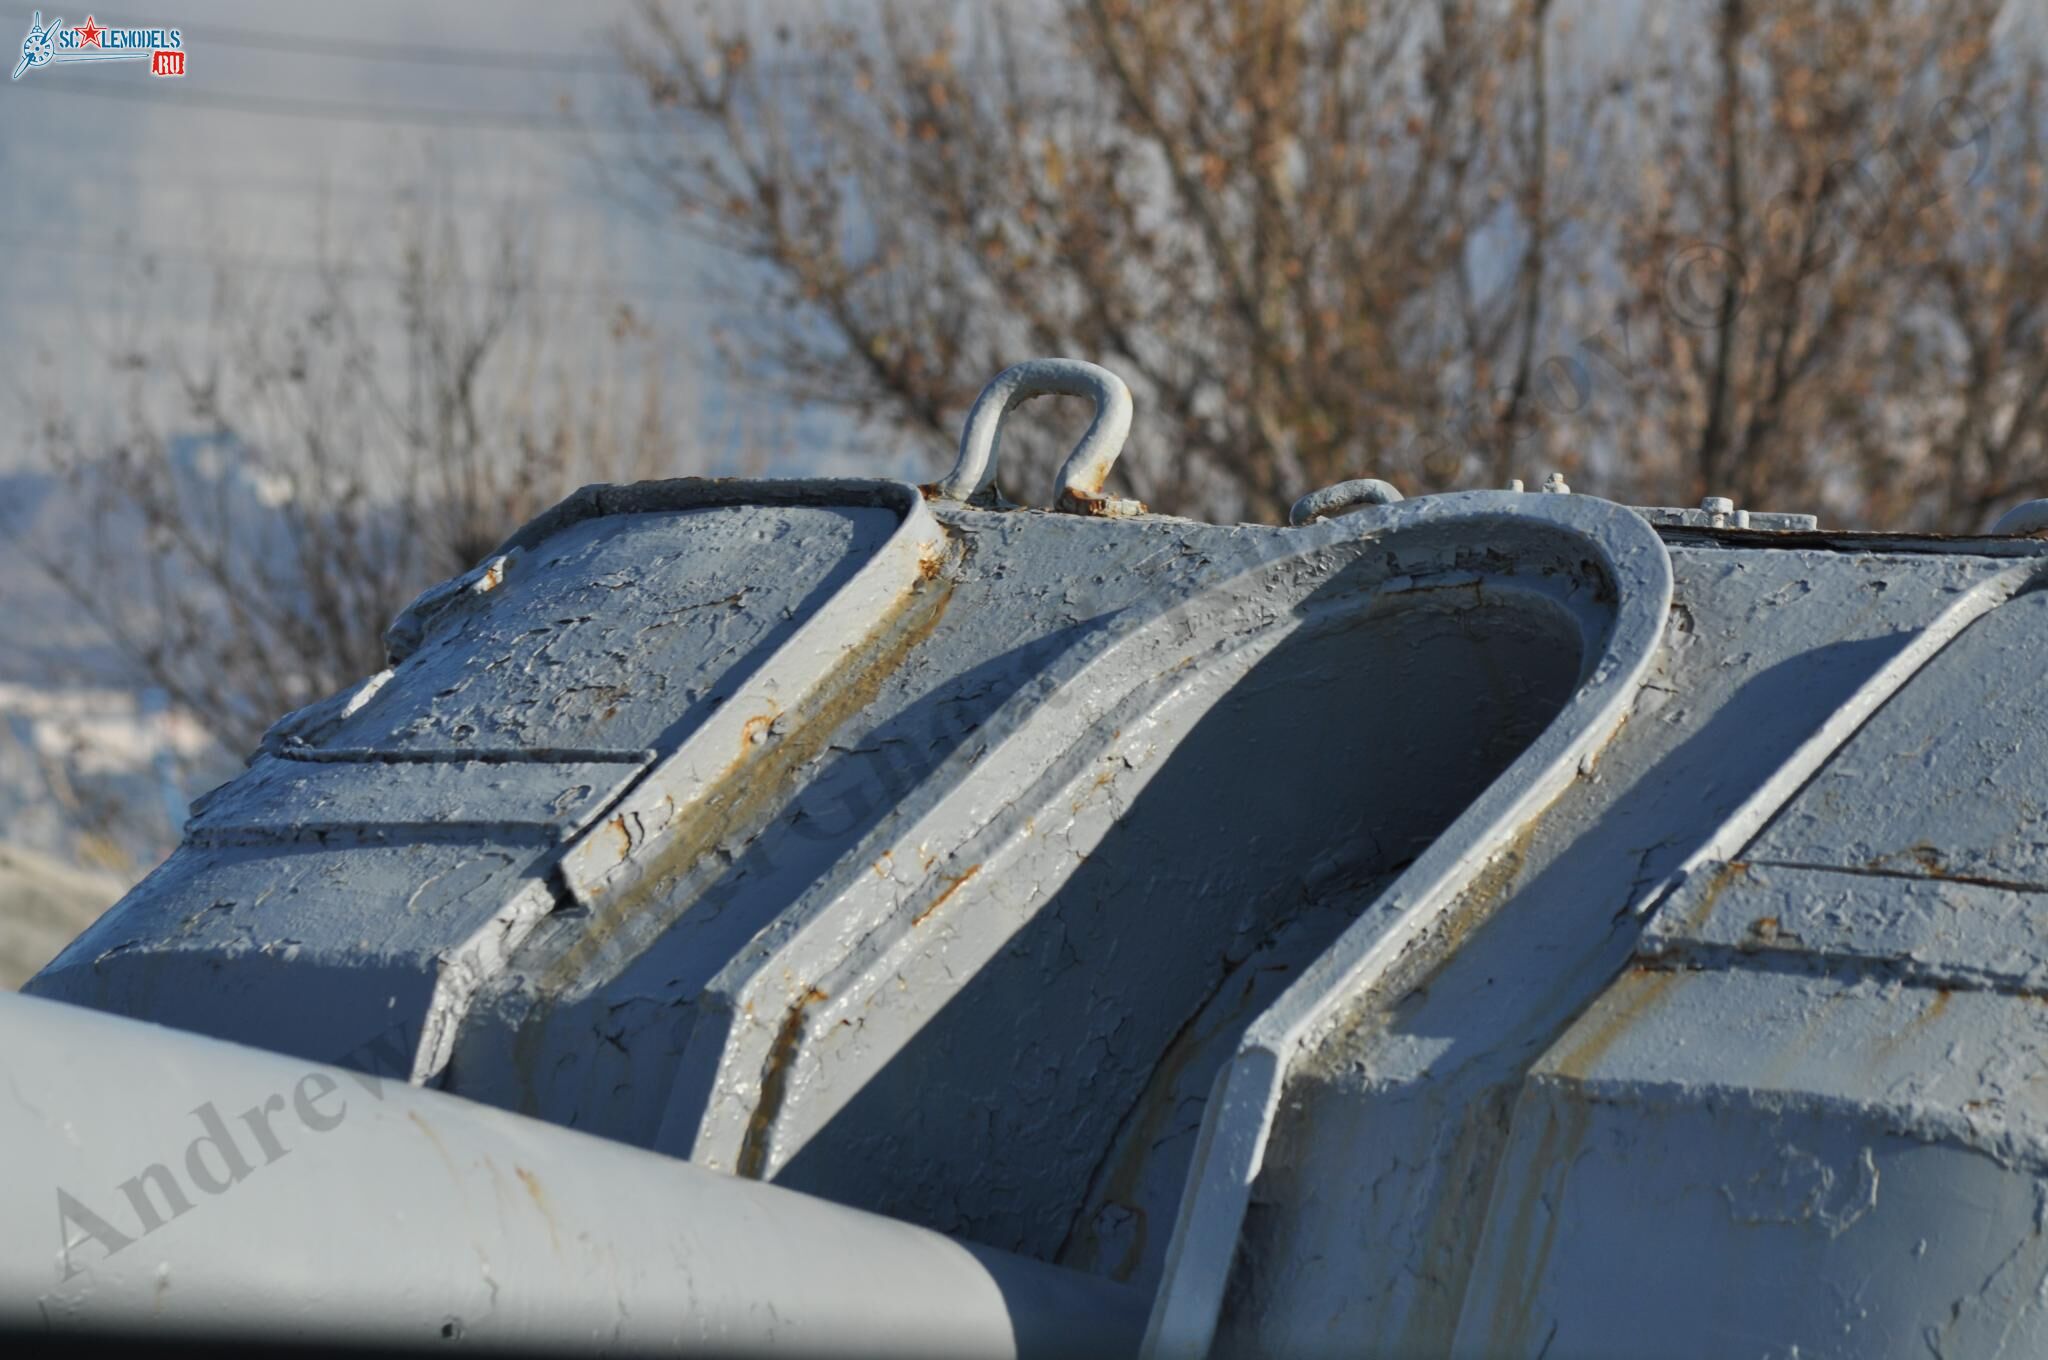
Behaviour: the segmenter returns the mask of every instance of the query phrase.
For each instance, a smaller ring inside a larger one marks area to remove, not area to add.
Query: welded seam
[[[2038,982],[1965,965],[1931,962],[1908,955],[1806,948],[1795,933],[1778,936],[1783,943],[1736,944],[1691,940],[1673,940],[1653,954],[1638,955],[1631,966],[1651,971],[1699,973],[1732,972],[1854,981],[1894,982],[1919,989],[1992,995],[2016,999],[2048,997],[2048,969]]]
[[[843,608],[883,593],[895,602],[937,572],[930,536],[946,541],[916,488],[903,482],[816,480],[775,482],[682,480],[631,487],[587,486],[512,536],[500,552],[529,548],[581,520],[613,514],[679,512],[714,505],[789,504],[877,505],[897,511],[901,517],[891,533],[858,569],[752,672],[753,680],[741,690],[758,689],[777,673],[779,657],[804,655],[816,648],[826,620]],[[651,752],[631,753],[642,766],[631,780],[577,822],[576,832],[545,868],[544,876],[513,896],[481,929],[443,957],[410,1078],[417,1085],[433,1079],[447,1066],[474,999],[489,981],[508,973],[515,953],[540,923],[568,902],[588,907],[570,866],[578,847],[588,843],[615,809],[628,808],[667,771],[686,763],[693,749],[711,740],[731,739],[717,714],[663,760]],[[806,679],[795,698],[799,704],[831,680],[836,668],[828,664],[816,675],[804,664],[790,668]],[[867,638],[874,620],[856,621],[853,632]]]
[[[371,748],[332,748],[301,746],[275,749],[264,753],[280,760],[318,764],[650,764],[659,757],[653,748],[637,750],[587,748],[553,748],[470,750],[455,748],[432,750],[386,750]]]
[[[2029,590],[2048,568],[2033,563],[2003,572],[1979,582],[1917,634],[1826,718],[1732,814],[1668,876],[1650,886],[1629,908],[1632,915],[1648,915],[1689,878],[1713,862],[1732,860],[1775,816],[1810,785],[1836,753],[1928,664],[1982,617]]]
[[[1673,582],[1669,554],[1651,526],[1620,506],[1581,523],[1588,503],[1522,508],[1524,516],[1549,520],[1552,531],[1572,534],[1598,559],[1593,571],[1616,596],[1608,636],[1588,644],[1601,652],[1583,685],[1543,733],[1474,801],[1366,914],[1337,940],[1251,1027],[1241,1048],[1220,1073],[1205,1117],[1141,1353],[1149,1360],[1196,1360],[1211,1348],[1250,1196],[1278,1110],[1286,1071],[1311,1034],[1361,991],[1376,984],[1457,900],[1513,829],[1536,817],[1576,778],[1580,762],[1612,738],[1661,644],[1670,608]],[[1393,527],[1403,506],[1375,524],[1381,530]]]
[[[2035,883],[1961,874],[1915,872],[1869,866],[1849,866],[1764,859],[1746,859],[1741,862],[1747,867],[1810,871],[1870,878],[1939,884],[1958,884],[2023,893],[2048,893],[2048,884]]]

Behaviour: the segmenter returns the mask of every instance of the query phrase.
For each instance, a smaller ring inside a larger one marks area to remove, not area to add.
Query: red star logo
[[[93,16],[89,14],[83,26],[75,26],[75,31],[79,34],[81,47],[101,47],[100,39],[103,30],[97,26]]]

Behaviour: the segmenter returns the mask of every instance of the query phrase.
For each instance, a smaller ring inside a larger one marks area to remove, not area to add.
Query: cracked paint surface
[[[328,1062],[382,1035],[416,1082],[1148,1290],[1170,1281],[1187,1175],[1222,1116],[1210,1106],[1239,1044],[1351,940],[1418,909],[1405,875],[1602,674],[1618,595],[1582,527],[1607,512],[1489,494],[1426,498],[1296,530],[967,508],[888,483],[675,483],[585,490],[405,612],[389,634],[392,668],[279,722],[240,779],[201,801],[179,852],[45,971],[30,990]],[[1673,598],[1616,726],[1472,855],[1462,887],[1291,1048],[1219,1312],[1222,1353],[1390,1347],[1396,1354],[1639,1354],[1646,1326],[1705,1355],[2031,1354],[2046,1346],[2048,1152],[2044,776],[2046,595],[2023,588],[2040,546],[1729,532],[1667,529]],[[492,1185],[553,1240],[566,1202],[549,1167],[507,1160]],[[1939,648],[1929,630],[1980,596],[1984,614]]]

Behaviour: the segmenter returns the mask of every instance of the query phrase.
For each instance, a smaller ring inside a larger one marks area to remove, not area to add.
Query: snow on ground
[[[151,692],[102,687],[42,687],[0,681],[0,987],[15,988],[175,846],[191,795],[226,774],[222,755],[192,719],[152,699]]]
[[[238,762],[215,746],[190,715],[173,709],[123,667],[103,636],[17,546],[0,535],[0,987],[14,988],[176,846],[190,798],[231,774]],[[0,477],[0,491],[16,509],[39,499],[33,476]]]
[[[15,990],[118,897],[126,885],[121,880],[102,874],[86,872],[29,849],[0,845],[0,931],[0,988]]]

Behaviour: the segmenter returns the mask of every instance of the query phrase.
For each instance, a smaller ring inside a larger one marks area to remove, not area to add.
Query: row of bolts
[[[1714,527],[1749,528],[1749,511],[1737,509],[1732,498],[1721,496],[1708,496],[1701,501],[1700,509],[1709,516]],[[1551,472],[1540,489],[1542,493],[1569,494],[1571,489],[1560,472]],[[1525,491],[1524,483],[1519,479],[1511,479],[1506,489],[1516,492]]]

